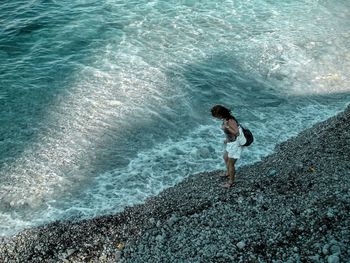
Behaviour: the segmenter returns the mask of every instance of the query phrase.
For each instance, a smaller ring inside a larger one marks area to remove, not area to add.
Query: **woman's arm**
[[[225,128],[228,129],[228,130],[232,135],[236,137],[239,136],[239,129],[236,121],[232,119],[227,120],[229,121],[225,120],[224,122]]]

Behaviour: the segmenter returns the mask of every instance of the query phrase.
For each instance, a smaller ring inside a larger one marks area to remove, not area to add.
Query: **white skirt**
[[[235,141],[227,143],[226,146],[226,150],[230,159],[239,159],[241,155],[243,148],[242,144],[243,145],[246,143],[246,139],[244,135],[241,127],[239,125],[239,135],[236,139]]]

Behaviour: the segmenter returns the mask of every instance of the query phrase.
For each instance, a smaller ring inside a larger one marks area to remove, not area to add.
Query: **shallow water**
[[[341,111],[350,100],[350,4],[346,1],[285,1],[279,4],[272,1],[179,1],[126,1],[108,0],[96,2],[90,1],[2,1],[0,8],[0,235],[12,234],[21,229],[59,219],[85,218],[120,211],[127,205],[138,203],[192,174],[222,168],[223,137],[219,123],[210,117],[210,107],[219,103],[230,107],[237,118],[252,130],[256,138],[255,144],[244,152],[239,165],[251,163],[272,152],[275,144],[293,136],[302,130]]]

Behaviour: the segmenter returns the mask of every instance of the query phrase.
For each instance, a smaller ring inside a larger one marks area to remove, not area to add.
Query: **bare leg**
[[[235,164],[237,160],[235,159],[233,159],[229,158],[227,163],[228,171],[228,179],[229,179],[227,183],[224,186],[224,187],[229,188],[233,185],[235,178]]]
[[[226,171],[224,175],[221,176],[226,177],[230,176],[229,175],[229,171],[228,162],[229,159],[228,156],[228,152],[226,151],[225,151],[223,156],[224,162],[225,160]]]

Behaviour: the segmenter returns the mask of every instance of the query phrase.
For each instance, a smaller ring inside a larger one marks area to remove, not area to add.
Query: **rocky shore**
[[[76,222],[57,222],[36,228],[26,230],[14,236],[0,240],[0,262],[192,262],[325,262],[329,263],[350,262],[350,105],[345,111],[304,131],[297,136],[277,146],[275,153],[252,165],[239,169],[235,187],[228,190],[221,187],[225,179],[219,176],[222,171],[199,174],[191,176],[175,186],[164,191],[157,196],[150,198],[143,204],[125,209],[122,213]]]

